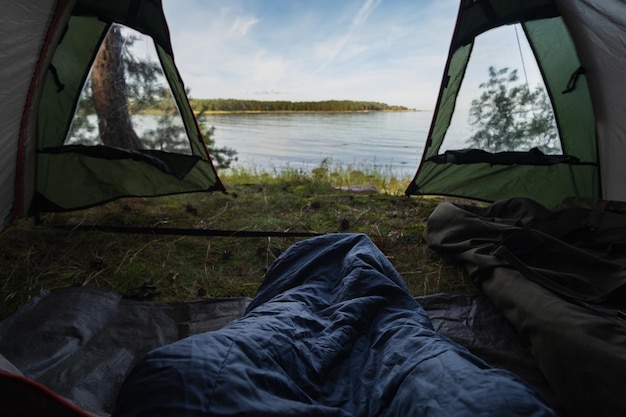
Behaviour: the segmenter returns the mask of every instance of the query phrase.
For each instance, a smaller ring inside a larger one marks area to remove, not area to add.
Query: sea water
[[[228,147],[236,150],[238,159],[232,166],[260,171],[275,172],[288,168],[308,171],[324,163],[331,167],[336,166],[364,170],[373,170],[400,178],[414,175],[421,157],[433,112],[374,112],[352,113],[316,113],[252,113],[212,114],[204,116],[205,125],[215,127],[214,138],[216,147]]]

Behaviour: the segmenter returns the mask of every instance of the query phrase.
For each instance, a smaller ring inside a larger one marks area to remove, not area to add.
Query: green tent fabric
[[[3,115],[0,143],[3,150],[0,163],[0,190],[3,196],[0,208],[0,228],[6,228],[16,216],[49,211],[64,211],[90,207],[125,196],[153,196],[191,192],[224,190],[210,157],[196,118],[189,104],[184,85],[176,68],[167,25],[160,1],[144,0],[117,0],[105,1],[87,0],[65,1],[46,0],[28,3],[11,1],[3,5],[3,24],[0,30],[0,58],[3,63],[0,80],[5,90],[0,108]],[[147,146],[143,149],[124,149],[101,144],[84,144],[68,143],[73,123],[81,111],[78,106],[85,84],[89,82],[92,65],[107,34],[114,25],[121,31],[131,31],[154,41],[154,60],[163,88],[167,90],[179,124],[180,141],[185,149],[180,151]]]
[[[626,172],[621,157],[626,150],[624,141],[626,126],[624,115],[626,93],[622,79],[626,69],[626,19],[626,5],[620,1],[589,0],[574,2],[555,0],[512,1],[496,0],[461,1],[456,27],[452,39],[442,83],[421,163],[414,178],[405,192],[410,195],[446,195],[492,201],[515,197],[527,197],[551,207],[569,197],[626,200],[626,188],[621,181]],[[460,161],[446,154],[443,144],[448,135],[459,134],[449,130],[468,65],[475,58],[472,54],[477,37],[489,30],[511,24],[519,24],[535,57],[554,111],[563,158],[542,163],[527,158],[527,152],[519,152],[518,157],[503,162],[498,154],[493,154],[496,161],[480,159]]]

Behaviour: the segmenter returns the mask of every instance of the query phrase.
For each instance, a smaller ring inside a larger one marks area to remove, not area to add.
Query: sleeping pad
[[[271,266],[261,287],[242,317],[217,330],[188,337],[150,352],[130,372],[120,390],[114,416],[349,416],[553,416],[553,412],[526,383],[510,372],[492,367],[446,337],[434,331],[426,313],[412,296],[391,264],[366,235],[333,233],[297,243],[284,252]]]

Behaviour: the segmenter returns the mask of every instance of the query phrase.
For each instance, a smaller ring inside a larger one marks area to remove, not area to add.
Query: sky
[[[162,0],[168,22],[177,66],[192,98],[229,98],[259,100],[312,101],[335,99],[375,101],[422,110],[432,110],[435,105],[460,0]]]

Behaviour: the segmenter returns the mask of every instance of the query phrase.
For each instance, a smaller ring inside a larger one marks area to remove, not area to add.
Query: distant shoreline
[[[358,113],[381,112],[411,112],[422,111],[397,105],[389,105],[385,103],[370,101],[336,100],[310,101],[267,101],[251,100],[229,99],[190,99],[189,101],[193,111],[197,114],[224,114],[239,113],[244,114],[273,113],[277,112],[284,113]]]
[[[345,113],[395,113],[418,112],[428,112],[428,110],[415,109],[397,110],[358,110],[348,111],[316,110],[310,110],[306,111],[302,110],[212,110],[198,111],[194,109],[195,115],[202,114],[206,115],[209,114],[256,114],[279,113]]]

